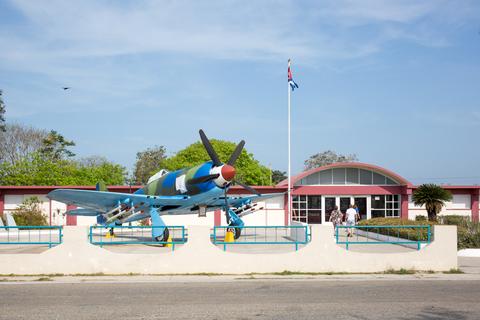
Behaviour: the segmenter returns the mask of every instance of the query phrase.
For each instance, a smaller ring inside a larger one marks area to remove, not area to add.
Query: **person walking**
[[[346,213],[346,226],[348,227],[347,230],[347,237],[353,237],[352,231],[353,231],[351,227],[355,226],[357,219],[358,214],[356,210],[354,209],[354,205],[351,204],[347,210]]]
[[[353,207],[356,211],[357,214],[356,219],[357,224],[360,219],[361,218],[360,213],[359,207],[355,204],[354,203]]]
[[[331,211],[329,221],[333,223],[334,229],[334,237],[336,233],[335,233],[337,226],[341,224],[342,223],[343,215],[339,209],[338,210],[338,206],[336,206],[335,205],[334,210]]]

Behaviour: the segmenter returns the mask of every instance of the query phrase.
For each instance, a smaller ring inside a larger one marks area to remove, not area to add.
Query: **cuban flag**
[[[288,82],[293,92],[294,91],[296,87],[297,88],[299,87],[293,79],[292,73],[291,70],[291,61],[289,58],[288,63]]]

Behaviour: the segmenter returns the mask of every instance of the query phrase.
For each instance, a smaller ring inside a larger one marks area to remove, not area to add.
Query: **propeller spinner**
[[[234,165],[241,153],[246,142],[242,140],[236,147],[226,164],[222,163],[219,158],[211,143],[202,129],[199,132],[202,143],[212,161],[213,165],[209,175],[199,177],[189,180],[189,183],[194,184],[202,183],[212,181],[219,187],[223,188],[230,184],[233,180],[236,174],[236,171]]]
[[[213,166],[208,175],[194,178],[188,181],[189,183],[194,184],[202,183],[212,181],[219,187],[224,188],[225,212],[227,223],[230,224],[230,217],[227,212],[229,208],[227,193],[228,186],[233,182],[244,188],[248,191],[258,195],[259,193],[254,189],[249,186],[234,180],[236,174],[235,163],[241,154],[245,144],[245,140],[241,140],[228,160],[226,164],[222,163],[209,140],[202,129],[199,132],[202,143],[212,161]]]

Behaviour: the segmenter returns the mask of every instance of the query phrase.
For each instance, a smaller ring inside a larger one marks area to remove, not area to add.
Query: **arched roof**
[[[337,168],[355,168],[368,170],[382,174],[390,178],[395,181],[400,185],[405,185],[410,186],[412,185],[409,181],[397,174],[387,169],[374,165],[365,163],[357,162],[344,162],[342,163],[336,163],[312,169],[301,173],[295,176],[292,176],[291,182],[293,186],[298,182],[304,178],[321,171]],[[286,179],[277,184],[278,187],[288,185],[288,179]]]

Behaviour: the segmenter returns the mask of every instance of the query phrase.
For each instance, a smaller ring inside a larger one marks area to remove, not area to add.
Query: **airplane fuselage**
[[[190,196],[199,194],[211,190],[217,186],[213,180],[207,182],[194,184],[189,183],[189,180],[197,177],[209,175],[212,170],[213,165],[211,161],[190,168],[186,168],[168,173],[146,184],[143,189],[144,194],[150,195],[161,196],[186,195]]]

